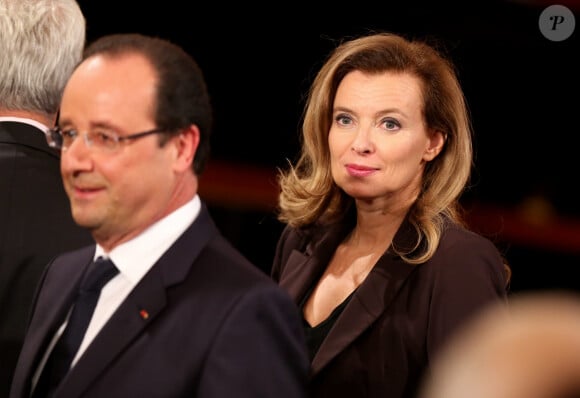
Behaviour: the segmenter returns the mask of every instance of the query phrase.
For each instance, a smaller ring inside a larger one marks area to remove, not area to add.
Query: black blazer
[[[368,276],[355,292],[320,347],[311,364],[310,389],[312,397],[355,397],[398,398],[415,396],[424,371],[439,348],[460,325],[490,302],[505,301],[507,293],[503,259],[491,241],[455,225],[448,225],[437,251],[430,261],[415,266],[405,263],[390,249],[380,258]],[[285,227],[279,240],[272,269],[272,276],[293,298],[297,305],[302,302],[309,288],[316,283],[337,247],[349,231],[346,227],[337,225],[308,232]],[[400,247],[409,247],[415,233],[409,224],[404,223],[393,240]]]
[[[206,208],[204,204],[197,219],[153,266],[115,312],[67,376],[56,393],[55,398],[201,397],[268,397],[299,398],[305,396],[308,361],[298,312],[290,297],[263,272],[243,257],[219,233]],[[41,289],[35,301],[33,317],[18,363],[10,398],[28,398],[30,391],[31,379],[48,343],[69,309],[82,274],[94,256],[94,246],[61,255],[51,263],[43,277]],[[149,317],[141,316],[144,309]]]
[[[60,173],[59,154],[48,146],[43,132],[31,125],[15,122],[0,122],[0,398],[7,397],[14,367],[21,347],[34,290],[45,266],[56,254],[92,243],[93,239],[87,231],[77,226],[72,219],[69,201],[64,191]]]

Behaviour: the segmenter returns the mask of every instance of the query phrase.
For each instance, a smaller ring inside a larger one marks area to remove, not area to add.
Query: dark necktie
[[[44,367],[33,394],[33,398],[43,398],[51,396],[53,392],[69,370],[73,359],[82,341],[96,305],[102,288],[107,282],[119,272],[111,260],[99,257],[90,267],[83,279],[74,305],[66,327],[50,354]]]

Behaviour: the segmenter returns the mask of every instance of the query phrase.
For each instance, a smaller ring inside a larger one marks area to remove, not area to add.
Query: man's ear
[[[440,131],[434,130],[429,133],[429,140],[423,158],[426,161],[430,161],[434,159],[442,150],[445,144],[446,139],[447,135]]]
[[[200,133],[199,128],[195,125],[190,125],[190,126],[182,130],[180,134],[174,138],[177,151],[176,152],[176,158],[175,167],[181,171],[191,169],[191,165],[195,156],[200,140]]]

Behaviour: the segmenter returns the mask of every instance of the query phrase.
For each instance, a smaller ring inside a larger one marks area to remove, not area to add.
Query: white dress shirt
[[[135,238],[116,247],[107,254],[102,247],[97,244],[94,259],[100,256],[110,258],[119,270],[119,274],[112,278],[102,289],[96,306],[82,342],[71,366],[75,365],[78,360],[108,320],[142,278],[198,216],[201,208],[200,198],[197,194],[193,199],[164,218],[156,222]],[[48,348],[33,378],[33,384],[36,384],[46,361],[56,342],[64,330],[67,322],[65,321],[56,334]]]

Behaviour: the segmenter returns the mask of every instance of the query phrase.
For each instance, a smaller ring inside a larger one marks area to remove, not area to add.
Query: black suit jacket
[[[453,224],[447,226],[437,252],[427,263],[413,266],[406,263],[390,249],[379,260],[363,283],[358,288],[321,345],[311,364],[310,389],[312,397],[357,397],[398,398],[415,396],[426,368],[435,354],[458,327],[491,302],[505,301],[507,293],[503,258],[491,241]],[[337,247],[349,231],[346,226],[336,225],[308,232],[286,227],[279,240],[272,269],[272,277],[290,293],[297,305],[302,302],[308,290],[316,283]],[[408,247],[413,242],[414,232],[408,223],[404,223],[393,240],[398,247]]]
[[[66,377],[56,393],[55,398],[202,397],[265,397],[298,398],[305,396],[308,361],[298,312],[290,297],[265,274],[239,254],[218,231],[204,204],[198,218],[154,265],[124,301]],[[12,398],[28,398],[32,376],[47,345],[69,309],[83,272],[93,258],[94,250],[92,246],[59,257],[50,264],[43,278],[41,289],[35,303],[33,317],[18,364],[11,393]]]
[[[89,244],[93,241],[89,233],[75,224],[72,218],[69,201],[64,191],[60,173],[59,153],[48,147],[44,133],[31,125],[14,122],[0,122],[0,398],[7,397],[14,368],[24,335],[26,323],[35,288],[45,266],[56,254]]]

